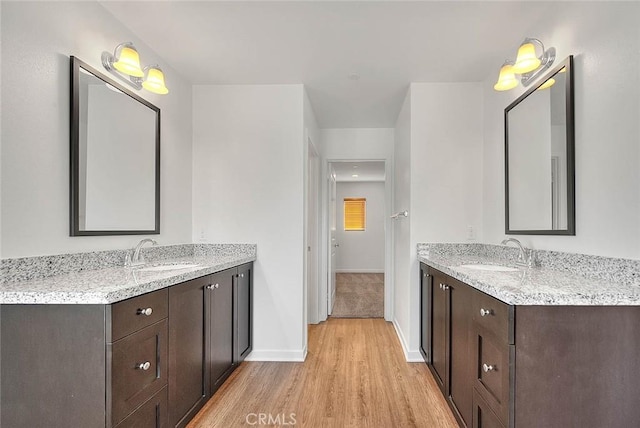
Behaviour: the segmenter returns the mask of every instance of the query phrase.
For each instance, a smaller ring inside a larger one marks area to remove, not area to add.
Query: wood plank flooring
[[[370,427],[374,428],[399,427],[454,428],[458,425],[424,363],[406,363],[393,326],[382,319],[329,319],[326,323],[309,326],[309,351],[305,363],[244,362],[232,375],[187,427],[191,428],[251,426],[277,426],[292,425],[306,427]]]

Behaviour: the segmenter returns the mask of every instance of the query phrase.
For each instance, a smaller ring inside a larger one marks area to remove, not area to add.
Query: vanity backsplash
[[[610,281],[614,284],[640,285],[640,260],[616,258],[543,250],[534,250],[535,266],[567,272],[589,278]],[[419,243],[417,247],[418,255],[425,256],[466,256],[514,263],[518,255],[518,249],[510,246],[475,243]]]
[[[90,270],[95,270],[112,267],[124,266],[125,257],[132,249],[114,250],[42,256],[5,259],[0,259],[0,283],[26,281],[59,275]],[[142,249],[141,253],[147,262],[156,262],[162,260],[186,257],[192,257],[216,255],[229,255],[251,253],[256,254],[256,244],[179,244],[174,245],[146,247]]]

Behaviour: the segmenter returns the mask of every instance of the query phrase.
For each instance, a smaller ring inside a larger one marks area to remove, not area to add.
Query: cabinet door
[[[215,392],[224,381],[233,368],[234,348],[233,279],[237,269],[231,269],[214,274],[211,279],[211,287],[209,292],[210,306],[210,365],[211,393]]]
[[[470,332],[472,320],[471,310],[472,306],[472,289],[461,282],[449,277],[447,279],[450,316],[449,314],[450,335],[448,339],[450,343],[448,400],[454,409],[457,417],[463,426],[471,426],[472,412],[472,401],[473,377],[472,373],[473,363],[473,356],[471,352],[472,337]]]
[[[236,353],[234,361],[239,362],[243,361],[247,355],[251,352],[252,344],[252,264],[246,264],[238,267],[238,272],[235,278],[235,290],[236,328]]]
[[[448,358],[449,354],[448,345],[448,335],[449,329],[447,316],[448,316],[447,306],[448,302],[446,289],[447,285],[446,277],[441,273],[431,269],[432,279],[431,310],[432,314],[431,321],[431,341],[432,351],[431,358],[432,362],[430,366],[438,384],[445,395],[448,395],[447,375],[448,369]]]
[[[170,408],[169,415],[170,427],[184,426],[206,402],[209,392],[209,380],[206,356],[208,341],[206,324],[208,307],[207,300],[209,294],[206,287],[211,283],[211,276],[202,277],[169,288],[169,398]]]
[[[420,328],[420,351],[424,359],[427,364],[432,364],[431,351],[431,318],[432,314],[431,309],[432,281],[432,276],[429,274],[428,269],[424,264],[421,264],[421,277],[420,300],[421,301],[420,314],[421,321]]]
[[[165,319],[121,339],[107,346],[107,358],[112,364],[106,371],[111,384],[110,394],[107,390],[107,403],[111,402],[112,424],[117,424],[164,387],[167,383],[167,351],[167,320]]]
[[[504,426],[482,397],[473,389],[473,428],[504,428]]]
[[[167,428],[167,408],[168,404],[167,395],[167,389],[165,386],[161,391],[156,394],[132,414],[114,428]]]

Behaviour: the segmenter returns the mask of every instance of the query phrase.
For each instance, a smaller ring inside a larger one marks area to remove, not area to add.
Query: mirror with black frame
[[[160,109],[113,80],[101,74],[87,64],[71,56],[71,168],[70,185],[71,201],[70,232],[71,236],[158,234],[160,230]]]
[[[575,146],[574,127],[573,56],[569,56],[505,109],[505,234],[556,235],[575,235],[575,200],[574,193],[575,179],[574,150]]]

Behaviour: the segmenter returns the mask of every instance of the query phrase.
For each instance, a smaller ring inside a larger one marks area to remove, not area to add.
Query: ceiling
[[[255,2],[174,1],[104,1],[100,3],[192,84],[304,84],[321,128],[393,127],[406,94],[410,82],[479,82],[496,73],[505,59],[512,56],[525,36],[538,36],[525,31],[549,12],[554,3],[507,1],[430,1],[414,2],[392,1],[315,1]]]
[[[332,162],[331,165],[335,174],[337,182],[377,181],[385,181],[385,161],[371,161],[349,162],[341,162]],[[357,174],[357,178],[353,176]]]

